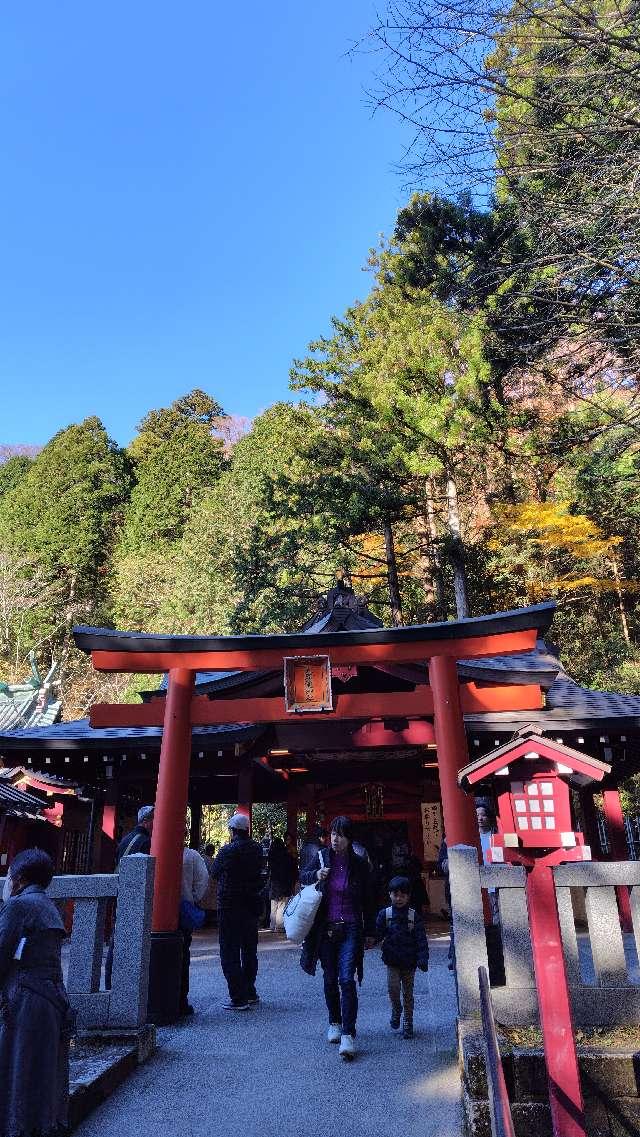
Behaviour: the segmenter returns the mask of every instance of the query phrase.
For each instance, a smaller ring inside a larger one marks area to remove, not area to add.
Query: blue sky
[[[371,24],[376,6],[367,0],[261,3],[249,0],[235,8],[205,0],[88,3],[84,0],[37,0],[4,6],[0,42],[0,134],[3,171],[0,187],[0,443],[44,443],[58,428],[96,413],[119,443],[128,443],[142,414],[197,385],[216,395],[228,411],[250,416],[288,394],[288,368],[312,338],[328,330],[330,317],[368,289],[362,266],[380,231],[389,232],[406,194],[396,168],[405,141],[399,124],[384,113],[372,117],[363,88],[372,84],[376,58],[344,55]]]

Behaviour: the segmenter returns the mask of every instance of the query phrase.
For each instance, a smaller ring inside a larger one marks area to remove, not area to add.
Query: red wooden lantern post
[[[611,768],[585,755],[531,733],[493,751],[460,772],[460,784],[472,788],[491,777],[498,796],[499,833],[493,837],[489,856],[493,863],[520,863],[528,870],[526,889],[534,968],[548,1080],[554,1137],[585,1137],[585,1118],[553,872],[554,865],[569,861],[592,859],[583,835],[572,830],[569,780],[580,787],[601,779]]]

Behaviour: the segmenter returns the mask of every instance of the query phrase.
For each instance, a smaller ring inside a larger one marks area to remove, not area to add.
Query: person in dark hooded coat
[[[61,963],[61,946],[66,933],[57,907],[45,893],[53,875],[53,863],[46,853],[38,849],[28,849],[16,856],[10,868],[11,895],[0,914],[0,1137],[57,1137],[67,1132],[69,1065],[69,1043],[73,1018],[63,981]]]

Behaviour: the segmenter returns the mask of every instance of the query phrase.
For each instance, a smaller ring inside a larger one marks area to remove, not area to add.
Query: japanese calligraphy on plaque
[[[285,707],[288,712],[299,713],[333,709],[330,660],[328,656],[299,656],[297,657],[284,657],[284,668]]]
[[[365,811],[367,819],[372,820],[378,820],[383,818],[384,814],[384,809],[383,786],[379,784],[364,785],[365,803]]]
[[[436,861],[443,835],[442,814],[440,803],[436,802],[423,802],[421,805],[424,849],[424,860],[429,861]]]

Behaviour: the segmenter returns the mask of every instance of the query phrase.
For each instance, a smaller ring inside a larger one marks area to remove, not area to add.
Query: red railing
[[[488,975],[484,966],[478,968],[482,1022],[486,1053],[487,1076],[492,1137],[515,1137],[513,1123],[493,1014]]]

